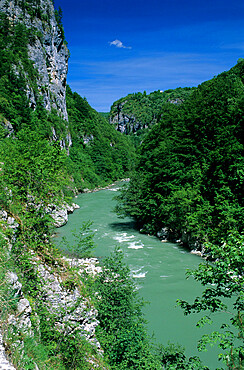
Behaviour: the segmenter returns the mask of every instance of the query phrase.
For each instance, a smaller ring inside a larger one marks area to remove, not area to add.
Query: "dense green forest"
[[[179,87],[179,88],[162,91],[158,90],[149,94],[137,92],[139,93],[130,94],[116,101],[112,104],[109,116],[111,124],[117,125],[118,123],[124,125],[123,132],[134,137],[134,143],[138,145],[149,129],[161,119],[165,108],[169,103],[171,104],[180,105],[189,98],[195,89],[194,87],[190,88],[189,87],[183,88]],[[140,136],[140,141],[135,137]]]
[[[100,186],[120,178],[126,177],[133,168],[135,156],[134,149],[130,139],[122,135],[111,126],[106,119],[90,107],[86,99],[82,98],[76,93],[72,93],[71,89],[67,86],[67,107],[69,118],[69,127],[73,143],[70,149],[69,161],[71,173],[80,189],[89,186]]]
[[[243,212],[243,139],[244,135],[243,126],[244,88],[243,90],[244,64],[242,60],[234,68],[202,84],[194,91],[186,102],[180,105],[170,104],[165,106],[161,121],[155,125],[144,139],[138,150],[138,160],[135,173],[131,180],[128,188],[123,192],[118,212],[131,215],[137,220],[140,227],[146,232],[155,233],[166,227],[176,240],[184,237],[184,241],[192,239],[199,242],[208,241],[217,242],[231,230],[242,231],[244,223]]]
[[[219,342],[221,358],[229,369],[239,369],[243,367],[244,350],[243,343],[243,323],[244,253],[243,237],[244,215],[244,140],[243,110],[244,106],[244,62],[241,58],[235,67],[202,84],[195,89],[186,101],[181,104],[168,104],[164,106],[161,118],[144,137],[137,151],[137,161],[134,173],[128,186],[125,186],[118,198],[119,203],[116,209],[119,215],[133,216],[142,232],[163,236],[173,240],[179,240],[188,247],[202,251],[208,263],[202,263],[196,271],[188,271],[187,275],[201,282],[205,289],[201,296],[196,297],[193,303],[179,301],[179,305],[183,308],[186,315],[202,311],[204,315],[197,325],[201,326],[211,322],[211,313],[228,311],[231,315],[229,322],[223,323],[220,331],[204,336],[199,343],[199,349],[205,351],[207,344]]]
[[[81,97],[67,86],[66,99],[69,121],[63,119],[58,109],[44,109],[42,93],[47,87],[38,88],[37,81],[39,74],[29,57],[28,48],[43,37],[37,29],[26,27],[24,23],[10,21],[3,12],[0,17],[0,201],[1,208],[0,261],[0,303],[1,325],[7,334],[5,342],[8,353],[19,369],[35,369],[37,364],[40,369],[91,369],[94,363],[101,369],[204,369],[198,358],[187,359],[182,348],[177,345],[155,346],[147,335],[142,310],[143,304],[138,295],[128,268],[123,264],[121,252],[117,251],[102,262],[103,272],[94,279],[84,273],[80,277],[77,268],[66,265],[52,238],[53,230],[49,212],[50,204],[61,205],[78,191],[108,184],[117,179],[130,176],[131,181],[120,197],[119,213],[133,215],[144,232],[155,233],[166,227],[174,237],[200,243],[211,242],[205,245],[206,250],[218,263],[206,263],[190,274],[208,288],[192,305],[183,301],[179,302],[186,314],[207,309],[213,312],[227,309],[221,298],[230,298],[233,304],[232,323],[238,330],[237,334],[227,330],[202,340],[202,348],[209,342],[219,338],[223,351],[222,358],[229,369],[242,368],[243,360],[243,238],[238,234],[243,228],[243,105],[244,101],[243,84],[244,61],[240,61],[233,69],[193,89],[187,88],[147,94],[134,94],[120,100],[125,114],[133,116],[144,126],[152,129],[144,132],[139,141],[117,132],[104,115],[98,113]],[[69,292],[77,291],[98,310],[99,325],[95,333],[104,351],[103,356],[78,333],[69,333],[69,324],[61,329],[56,326],[56,317],[44,304],[43,282],[36,271],[39,263],[61,279],[61,285]],[[10,270],[18,274],[24,295],[29,301],[32,309],[31,320],[34,334],[30,335],[16,327],[12,330],[8,320],[9,315],[16,315],[19,297],[10,289],[7,277]],[[15,0],[15,4],[33,19],[39,18],[49,30],[49,17],[39,1],[30,0],[23,2]],[[92,246],[92,237],[88,227],[83,227],[79,236],[79,257],[87,257]],[[62,23],[62,11],[55,11],[55,18],[60,31],[62,43],[66,43]],[[32,104],[26,94],[31,90],[37,104]],[[112,114],[116,111],[117,101],[112,107]],[[47,6],[50,15],[53,1]],[[135,155],[134,142],[139,146]],[[209,284],[216,285],[210,289]]]
[[[22,22],[11,23],[6,15],[1,13],[0,22],[0,140],[0,160],[1,164],[0,189],[1,218],[0,257],[0,305],[1,325],[4,329],[5,345],[14,364],[20,369],[34,369],[37,363],[40,369],[87,369],[91,367],[87,359],[91,358],[103,368],[108,366],[95,349],[80,334],[68,335],[68,340],[61,340],[66,335],[67,327],[60,331],[53,323],[58,319],[44,306],[42,289],[43,285],[34,265],[43,263],[57,275],[63,270],[62,286],[70,290],[78,289],[83,297],[91,296],[95,305],[95,296],[90,290],[88,282],[84,288],[84,282],[88,277],[79,277],[78,273],[63,262],[61,254],[54,245],[51,237],[53,230],[48,210],[51,205],[62,205],[64,200],[68,201],[77,190],[82,191],[87,187],[104,186],[117,179],[127,176],[133,167],[134,157],[134,149],[129,140],[116,131],[102,116],[92,109],[86,101],[68,87],[66,101],[69,118],[69,122],[65,121],[54,108],[49,111],[44,108],[42,96],[37,85],[38,72],[29,58],[28,45],[35,44],[36,40],[43,37],[36,30],[27,28]],[[20,280],[23,294],[30,302],[32,311],[31,316],[33,334],[29,334],[25,329],[8,325],[8,317],[18,315],[17,307],[20,298],[9,286],[8,277],[9,271],[15,272]],[[34,94],[36,105],[32,106],[27,95],[31,88]],[[32,11],[32,17],[39,17],[46,23],[43,13]],[[29,1],[24,9],[30,13],[32,5]],[[71,146],[67,135],[71,136]],[[12,230],[7,222],[12,222]],[[10,252],[9,243],[13,243]]]

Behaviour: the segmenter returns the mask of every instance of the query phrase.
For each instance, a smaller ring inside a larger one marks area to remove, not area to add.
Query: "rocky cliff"
[[[66,81],[68,66],[69,51],[64,41],[62,26],[58,23],[52,0],[46,0],[30,1],[26,2],[21,0],[0,0],[0,11],[6,13],[11,23],[24,23],[26,27],[32,30],[34,37],[28,47],[29,55],[30,59],[34,62],[34,66],[38,71],[38,75],[36,80],[39,94],[42,96],[44,105],[47,110],[51,111],[52,108],[56,109],[65,120],[68,120],[65,97],[66,89]],[[36,96],[30,85],[27,94],[31,105],[34,109],[36,105]]]
[[[124,97],[113,103],[110,112],[110,124],[114,125],[119,132],[126,134],[133,134],[151,127],[156,123],[159,122],[162,116],[166,105],[170,103],[171,104],[180,105],[190,96],[194,88],[178,88],[173,90],[160,91],[160,90],[153,92],[147,95],[146,92],[142,93],[129,94],[128,96]]]
[[[122,102],[117,104],[112,115],[110,117],[110,124],[114,125],[117,131],[118,131],[124,134],[134,133],[143,128],[147,128],[150,123],[151,122],[145,123],[143,123],[132,114],[123,110],[123,107],[126,102]]]
[[[31,298],[23,282],[23,275],[18,271],[22,279],[22,284],[18,275],[14,272],[9,270],[9,260],[12,249],[16,242],[19,225],[12,216],[8,216],[7,211],[0,211],[0,223],[8,234],[12,234],[11,238],[5,238],[5,248],[0,250],[0,264],[4,258],[7,267],[0,269],[0,273],[2,280],[0,292],[0,369],[2,364],[6,370],[23,369],[46,369],[42,362],[36,363],[29,351],[27,343],[29,340],[40,351],[40,339],[43,334],[41,328],[43,324],[47,326],[52,322],[53,329],[62,340],[72,341],[74,337],[83,338],[91,345],[93,354],[87,354],[86,362],[91,364],[91,369],[99,367],[98,363],[103,351],[96,337],[95,330],[99,323],[97,319],[97,312],[90,297],[84,293],[85,289],[84,282],[103,272],[96,258],[82,258],[84,259],[60,257],[53,260],[53,265],[44,262],[42,257],[32,250],[28,250],[29,268],[36,276],[35,287],[35,299]],[[2,296],[4,286],[6,295]],[[0,231],[0,238],[4,235]]]
[[[28,45],[28,51],[29,59],[32,61],[37,73],[35,77],[29,76],[24,67],[21,63],[14,66],[16,75],[24,74],[26,85],[26,94],[30,105],[34,110],[37,105],[37,100],[41,100],[44,107],[50,112],[54,109],[63,120],[68,121],[66,105],[66,82],[68,66],[69,51],[65,42],[63,30],[59,13],[54,9],[53,0],[30,0],[27,2],[20,0],[0,0],[0,11],[6,14],[11,25],[22,24],[31,31],[30,41]],[[67,131],[61,142],[62,147],[69,147],[71,144],[71,137],[67,129]],[[59,136],[52,126],[53,140],[59,140]],[[3,126],[12,132],[13,128],[9,122]]]

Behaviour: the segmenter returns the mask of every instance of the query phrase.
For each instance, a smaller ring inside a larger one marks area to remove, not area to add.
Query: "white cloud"
[[[128,47],[124,45],[123,44],[120,40],[117,39],[111,42],[109,42],[110,46],[114,46],[118,48],[131,49],[131,47]]]

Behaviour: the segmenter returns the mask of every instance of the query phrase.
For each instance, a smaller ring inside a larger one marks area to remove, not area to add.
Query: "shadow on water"
[[[119,222],[111,223],[110,222],[109,227],[115,231],[122,232],[129,231],[138,230],[137,226],[135,221],[129,221],[127,222]]]

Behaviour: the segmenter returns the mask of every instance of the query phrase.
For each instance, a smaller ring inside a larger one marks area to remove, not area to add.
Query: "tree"
[[[63,237],[62,239],[61,246],[62,250],[63,250],[69,254],[72,258],[74,260],[78,258],[88,258],[92,256],[92,253],[91,253],[95,246],[93,241],[94,237],[94,232],[92,232],[91,228],[92,222],[90,221],[86,221],[88,222],[83,222],[78,232],[75,229],[72,233],[73,236],[75,240],[75,242],[71,244],[68,242],[67,238]]]
[[[188,271],[187,276],[193,276],[195,280],[200,281],[202,285],[206,287],[201,297],[196,297],[192,304],[179,299],[179,304],[184,310],[185,315],[192,313],[198,313],[204,311],[207,313],[196,325],[201,326],[207,323],[212,323],[211,313],[220,312],[224,312],[230,315],[230,322],[221,324],[220,331],[216,331],[208,335],[204,335],[199,342],[199,350],[206,350],[206,345],[218,342],[222,351],[218,357],[227,365],[228,369],[242,369],[244,365],[244,326],[243,322],[244,318],[244,235],[234,233],[228,235],[227,241],[223,241],[221,245],[215,245],[211,244],[207,245],[206,250],[211,258],[209,257],[206,263],[201,263],[197,270]]]
[[[147,336],[145,326],[145,322],[142,311],[143,302],[139,299],[134,282],[130,275],[130,271],[123,261],[123,255],[121,251],[116,248],[115,252],[104,260],[102,272],[97,277],[95,288],[98,299],[97,305],[99,325],[97,329],[97,337],[103,348],[108,359],[111,369],[122,370],[137,370],[157,370],[162,369],[158,357],[154,355],[151,344]]]

